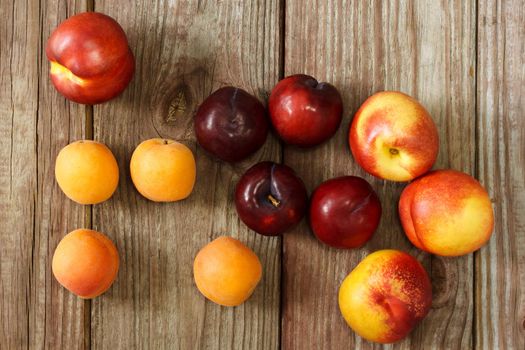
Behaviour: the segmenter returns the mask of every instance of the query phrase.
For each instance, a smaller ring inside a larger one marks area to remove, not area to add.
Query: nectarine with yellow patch
[[[47,41],[46,54],[50,62],[50,75],[52,83],[60,93],[70,100],[84,104],[98,104],[109,100],[119,95],[127,86],[134,75],[135,65],[134,57],[129,47],[127,38],[121,26],[112,18],[102,13],[90,12],[85,12],[73,16],[62,22],[53,32]]]

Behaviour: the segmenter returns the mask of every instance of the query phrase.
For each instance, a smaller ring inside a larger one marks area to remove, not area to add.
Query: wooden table
[[[398,248],[416,256],[431,274],[434,292],[433,307],[428,317],[407,339],[392,347],[402,349],[525,349],[525,2],[521,0],[402,1],[284,0],[245,1],[233,0],[211,1],[91,0],[61,1],[1,0],[0,13],[0,109],[0,349],[103,349],[362,349],[381,348],[358,337],[345,325],[337,306],[337,288],[344,277],[367,253],[383,248]],[[401,90],[416,97],[427,107],[440,129],[440,151],[436,168],[454,168],[475,175],[489,191],[495,207],[496,227],[490,243],[474,254],[458,258],[443,258],[426,254],[413,247],[401,232],[396,209],[402,185],[378,180],[362,172],[347,148],[347,126],[358,106],[373,92],[386,89]],[[223,84],[243,87],[264,101],[279,78],[294,73],[306,73],[335,84],[344,95],[344,121],[335,138],[310,151],[285,146],[271,135],[262,150],[242,164],[228,165],[211,159],[196,145],[191,118],[200,102]],[[231,197],[238,177],[249,166],[260,160],[281,161],[296,169],[311,191],[322,180],[347,173],[362,176],[371,182],[381,197],[384,215],[374,238],[361,249],[342,251],[323,246],[312,235],[305,221],[282,238],[267,238],[251,232],[238,220]],[[51,87],[44,48],[51,31],[65,18],[91,8],[115,17],[127,32],[138,67],[133,81],[121,98],[94,107],[69,103]],[[264,266],[264,278],[250,300],[238,308],[224,308],[207,301],[198,293],[192,278],[192,261],[198,249],[218,235],[236,236],[257,252]],[[79,299],[58,285],[51,273],[50,261],[57,243],[67,232],[84,226],[106,233],[117,244],[122,264],[116,283],[105,295],[91,301]],[[129,178],[130,153],[141,140],[154,137],[175,138],[190,146],[197,156],[198,180],[192,197],[179,203],[156,204],[138,195]],[[57,152],[69,142],[90,137],[109,145],[120,163],[120,185],[112,199],[98,206],[81,206],[67,199],[54,181],[54,163]]]

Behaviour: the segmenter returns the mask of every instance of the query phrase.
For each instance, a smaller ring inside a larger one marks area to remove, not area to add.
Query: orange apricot
[[[195,159],[191,150],[185,145],[175,141],[166,139],[154,138],[143,142],[137,146],[131,158],[130,167],[131,178],[137,190],[145,197],[153,201],[160,202],[169,202],[181,200],[189,196],[193,189],[196,178],[196,168]]]
[[[253,251],[238,240],[231,237],[222,236],[209,243],[200,250],[194,260],[194,278],[198,289],[208,299],[218,304],[225,306],[236,306],[241,304],[250,297],[260,280],[262,275],[262,267],[259,259]]]
[[[96,141],[86,140],[80,140],[72,143],[63,148],[58,154],[55,165],[55,176],[58,184],[67,197],[76,202],[82,204],[96,204],[104,201],[110,198],[116,190],[119,180],[119,171],[117,162],[110,149],[105,145]]]
[[[52,262],[52,270],[55,277],[60,284],[73,293],[82,298],[88,299],[96,297],[102,294],[111,286],[117,275],[119,267],[119,259],[117,249],[111,240],[106,236],[99,232],[87,229],[77,229],[66,235],[59,243],[55,251]]]

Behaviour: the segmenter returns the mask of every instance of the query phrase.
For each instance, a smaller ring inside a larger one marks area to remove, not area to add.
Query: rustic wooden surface
[[[522,0],[480,2],[478,17],[477,136],[477,176],[486,185],[495,205],[495,231],[490,243],[475,254],[476,320],[475,344],[480,348],[525,349],[525,219],[522,214],[525,208],[525,5]]]
[[[310,347],[334,349],[343,348],[378,348],[349,331],[340,316],[336,296],[339,285],[353,267],[371,251],[388,248],[402,249],[420,258],[430,272],[433,283],[433,310],[411,336],[395,346],[402,349],[441,347],[445,349],[468,348],[472,343],[473,297],[472,256],[450,259],[430,256],[413,247],[405,237],[398,219],[397,202],[404,184],[378,180],[367,174],[353,161],[348,145],[348,126],[353,115],[368,96],[380,90],[399,90],[416,97],[428,108],[440,131],[440,152],[435,168],[453,167],[470,173],[474,172],[475,76],[469,72],[475,69],[475,3],[471,1],[414,3],[408,4],[402,1],[377,2],[369,6],[367,2],[357,1],[350,6],[341,1],[319,2],[312,0],[305,5],[292,1],[286,9],[285,75],[303,72],[334,83],[343,93],[345,111],[342,126],[334,138],[312,151],[286,148],[283,161],[297,170],[311,190],[321,182],[335,176],[354,174],[366,178],[378,192],[383,208],[381,224],[372,240],[361,249],[342,251],[320,245],[310,232],[306,223],[284,238],[283,345],[287,348],[301,349]],[[313,278],[317,288],[305,288]],[[314,310],[323,310],[323,317],[316,316]],[[326,159],[330,166],[321,166]],[[316,6],[317,12],[308,11]],[[305,251],[310,258],[304,260]]]
[[[94,107],[94,137],[112,148],[119,163],[122,181],[112,200],[94,208],[93,227],[107,233],[116,241],[123,262],[117,282],[107,296],[92,301],[92,347],[98,349],[140,347],[154,349],[169,347],[184,349],[201,348],[216,348],[277,349],[279,344],[279,291],[281,249],[279,239],[266,239],[249,231],[238,219],[232,201],[233,190],[240,174],[251,164],[264,159],[280,160],[280,146],[273,138],[250,160],[240,165],[230,166],[211,159],[196,144],[193,132],[193,115],[200,102],[221,85],[230,84],[244,88],[263,99],[279,76],[279,27],[280,9],[277,1],[268,1],[264,4],[236,2],[159,2],[153,7],[150,0],[140,1],[133,7],[127,6],[128,0],[96,1],[95,8],[116,18],[128,34],[139,65],[134,80],[123,96],[114,103]],[[260,257],[265,269],[261,286],[247,303],[237,308],[217,307],[203,298],[195,289],[192,272],[193,259],[200,248],[212,239],[225,234],[235,236],[248,244]],[[169,204],[153,203],[140,196],[131,183],[128,170],[131,152],[142,140],[153,137],[165,137],[180,140],[196,151],[198,179],[194,192],[188,200]]]
[[[398,248],[417,256],[431,274],[434,292],[433,307],[428,317],[405,341],[384,348],[415,349],[525,349],[525,170],[525,0],[412,1],[328,1],[312,0],[220,1],[30,0],[0,0],[0,332],[0,349],[165,349],[359,349],[382,348],[357,337],[345,324],[337,308],[337,286],[366,253],[383,248]],[[440,152],[436,168],[451,167],[474,174],[486,187],[494,203],[496,218],[495,232],[489,244],[474,254],[455,259],[434,257],[415,249],[404,237],[397,216],[397,200],[404,185],[377,180],[365,174],[352,159],[346,141],[349,120],[367,96],[382,89],[397,89],[417,97],[429,110],[440,129]],[[191,120],[196,107],[210,92],[223,85],[240,86],[265,101],[271,88],[283,75],[302,72],[340,87],[345,103],[344,121],[334,139],[308,152],[284,146],[272,135],[261,151],[243,163],[232,166],[212,160],[196,145]],[[314,240],[305,221],[283,238],[265,238],[250,231],[238,220],[231,200],[236,181],[246,168],[263,158],[284,162],[297,170],[310,191],[323,180],[346,173],[366,177],[378,191],[384,207],[381,225],[373,240],[361,249],[348,251],[330,249]],[[122,97],[94,108],[67,102],[50,84],[44,50],[47,38],[61,20],[90,8],[114,16],[127,32],[138,65],[135,78]],[[202,245],[221,234],[235,235],[258,253],[264,265],[264,278],[251,299],[238,308],[223,308],[206,301],[194,287],[191,268],[194,255]],[[77,227],[91,227],[106,233],[118,246],[122,266],[113,288],[91,302],[78,299],[58,285],[51,274],[51,257],[60,238]],[[147,201],[134,190],[128,172],[130,154],[139,141],[156,136],[179,139],[195,150],[198,166],[198,179],[194,194],[184,202],[161,205]],[[80,206],[65,198],[54,180],[54,160],[59,150],[71,141],[90,137],[108,144],[118,159],[121,173],[119,188],[111,200],[97,206]]]
[[[0,175],[0,257],[1,285],[0,348],[79,348],[85,345],[84,308],[86,303],[57,285],[50,268],[51,257],[60,239],[69,231],[87,224],[85,215],[86,209],[65,198],[54,179],[54,161],[58,151],[72,140],[82,138],[85,134],[84,121],[85,107],[69,102],[57,95],[48,78],[48,67],[43,50],[46,38],[62,20],[86,8],[85,1],[69,2],[1,1],[2,17],[0,59],[1,78],[0,147],[1,158]]]

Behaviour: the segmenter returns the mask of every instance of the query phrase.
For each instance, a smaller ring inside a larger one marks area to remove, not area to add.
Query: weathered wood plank
[[[2,163],[0,167],[0,235],[2,243],[0,247],[1,295],[0,347],[8,349],[25,348],[80,348],[84,341],[84,329],[83,316],[84,302],[63,289],[53,278],[51,270],[51,258],[58,241],[70,230],[82,226],[85,212],[84,208],[68,200],[59,189],[54,180],[54,160],[58,151],[70,141],[82,138],[85,113],[83,107],[69,103],[54,90],[48,78],[48,67],[44,51],[45,41],[57,24],[68,16],[85,9],[85,1],[52,1],[39,3],[34,1],[9,1],[3,3],[0,10],[2,14],[0,61],[1,77],[0,148]]]
[[[31,270],[31,296],[30,343],[31,348],[68,349],[76,349],[83,348],[90,329],[85,330],[84,313],[90,303],[77,297],[59,285],[51,272],[51,262],[55,248],[64,235],[75,229],[89,226],[89,217],[85,217],[89,207],[80,205],[68,199],[59,188],[54,177],[54,166],[56,157],[59,151],[70,142],[84,138],[86,134],[85,125],[86,106],[69,102],[55,90],[49,78],[49,66],[45,53],[45,46],[48,38],[59,23],[73,15],[86,10],[86,0],[77,1],[49,1],[40,3],[40,28],[37,28],[40,40],[38,73],[40,77],[38,94],[37,149],[37,191],[35,209],[35,229],[33,247],[33,262]],[[35,56],[30,59],[36,64]]]
[[[298,171],[310,190],[328,178],[348,174],[360,175],[370,181],[382,200],[383,214],[381,224],[374,238],[362,249],[347,251],[331,249],[316,241],[305,223],[284,238],[284,278],[282,346],[287,349],[350,348],[380,348],[357,337],[346,325],[338,310],[337,299],[338,287],[346,275],[369,252],[384,248],[397,248],[417,256],[431,273],[434,290],[434,301],[431,313],[409,338],[393,347],[398,348],[438,348],[451,349],[468,348],[472,343],[473,281],[472,256],[453,259],[432,258],[411,246],[404,236],[397,217],[397,202],[403,185],[377,180],[364,173],[353,160],[347,146],[348,124],[359,105],[371,94],[380,90],[401,90],[416,97],[425,105],[436,122],[440,132],[440,152],[436,168],[451,167],[474,174],[475,138],[475,81],[474,77],[476,8],[474,1],[456,1],[440,3],[433,1],[354,2],[309,0],[300,3],[291,1],[286,3],[285,38],[285,74],[306,73],[335,84],[343,94],[345,109],[342,127],[333,139],[316,149],[304,151],[285,147],[284,161]]]
[[[478,16],[477,124],[478,176],[489,192],[495,207],[495,231],[489,245],[483,248],[476,255],[476,294],[475,313],[476,317],[475,344],[477,349],[525,349],[525,221],[523,214],[525,207],[525,68],[525,2],[520,0],[508,1],[479,1]]]
[[[114,286],[103,296],[92,302],[92,349],[132,348],[229,349],[276,349],[279,343],[279,315],[280,241],[256,235],[241,224],[233,207],[233,190],[240,173],[251,164],[262,159],[280,160],[280,148],[275,139],[270,138],[264,148],[248,161],[232,166],[212,160],[196,145],[193,130],[193,115],[199,103],[218,87],[229,84],[242,87],[264,100],[267,93],[279,77],[279,23],[280,9],[278,1],[139,1],[132,5],[127,1],[111,1],[97,0],[94,9],[109,14],[121,23],[129,37],[137,62],[137,71],[133,82],[119,99],[94,108],[95,138],[109,145],[118,159],[121,172],[119,189],[111,200],[94,208],[93,227],[106,233],[116,242],[121,258],[121,270]],[[264,277],[251,299],[242,306],[234,308],[220,307],[204,300],[194,285],[192,273],[193,258],[200,248],[215,237],[227,234],[239,238],[258,253],[264,267]],[[187,200],[178,203],[160,204],[147,201],[136,192],[129,177],[129,159],[134,149],[141,141],[152,137],[172,138],[183,142],[194,150],[197,158],[198,179],[194,192]]]
[[[38,53],[38,6],[29,2],[9,1],[0,5],[0,14],[3,19],[0,24],[0,224],[0,309],[0,347],[13,348],[28,348],[28,325],[30,317],[31,293],[31,276],[30,271],[32,255],[33,232],[36,190],[36,116],[38,105],[38,67],[33,59]],[[33,47],[24,50],[25,41],[33,44]]]

